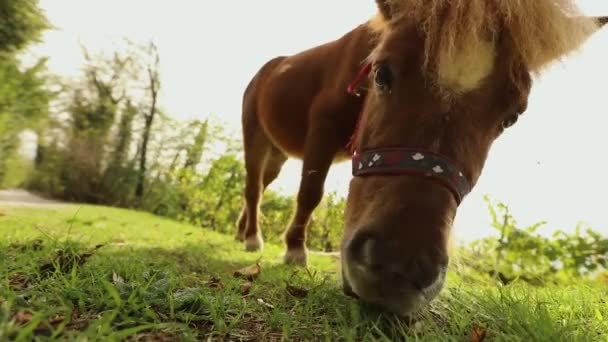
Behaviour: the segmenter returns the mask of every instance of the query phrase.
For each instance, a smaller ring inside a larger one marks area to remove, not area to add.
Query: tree
[[[4,58],[4,56],[13,54],[22,50],[31,43],[40,41],[43,31],[50,28],[49,23],[38,5],[38,0],[0,0],[0,58]]]
[[[208,120],[201,123],[197,120],[191,125],[194,127],[198,126],[198,132],[193,143],[188,150],[185,163],[183,169],[194,171],[195,167],[201,160],[203,152],[209,131],[209,124]]]
[[[125,108],[121,116],[119,124],[118,131],[115,141],[115,145],[112,158],[111,165],[113,167],[122,167],[127,158],[129,148],[131,144],[133,132],[133,122],[138,112],[136,107],[132,103],[130,99],[126,101]]]
[[[0,186],[2,185],[8,161],[13,156],[19,145],[18,135],[26,128],[33,128],[48,116],[48,108],[52,93],[47,88],[48,77],[46,73],[45,59],[41,59],[34,65],[24,69],[16,55],[30,44],[39,40],[43,31],[49,28],[49,24],[38,6],[38,0],[0,0]]]
[[[314,214],[310,223],[308,244],[311,249],[321,250],[325,252],[333,252],[338,248],[343,230],[343,220],[344,210],[346,206],[346,202],[345,198],[341,197],[335,192],[329,192],[324,197],[321,204]]]
[[[144,117],[144,125],[139,155],[139,174],[135,192],[136,199],[141,203],[144,192],[147,162],[148,145],[153,124],[158,111],[157,106],[158,96],[160,89],[160,72],[159,67],[160,63],[160,59],[157,48],[154,43],[150,43],[148,50],[149,56],[152,60],[146,66],[148,81],[148,88],[146,89],[150,98],[150,102],[146,111],[143,113]]]
[[[21,71],[18,60],[14,57],[9,57],[0,60],[0,185],[6,170],[6,163],[19,146],[19,134],[27,128],[36,129],[49,115],[49,104],[54,94],[47,88],[48,78],[46,71],[45,60],[41,60],[31,67]]]
[[[83,53],[86,61],[82,78],[71,82],[66,82],[63,100],[65,110],[69,115],[69,127],[66,131],[67,141],[61,170],[57,170],[64,185],[62,197],[68,199],[96,203],[104,203],[109,199],[104,197],[111,192],[102,191],[108,175],[107,171],[112,165],[111,157],[113,150],[111,142],[115,139],[111,131],[119,117],[126,120],[124,129],[130,129],[129,117],[135,115],[133,106],[129,104],[127,93],[136,67],[130,54],[113,53],[110,57],[92,55],[84,46]],[[128,143],[128,138],[122,141],[118,140],[118,144]],[[126,145],[117,147],[126,150]]]

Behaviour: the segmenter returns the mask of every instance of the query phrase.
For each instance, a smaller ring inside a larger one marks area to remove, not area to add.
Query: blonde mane
[[[537,73],[550,62],[560,59],[576,49],[594,32],[600,27],[593,19],[585,18],[572,0],[387,0],[394,16],[384,25],[389,32],[391,27],[397,27],[404,19],[417,24],[425,34],[425,67],[436,71],[438,78],[447,66],[460,54],[467,51],[486,51],[488,43],[495,45],[498,37],[507,38],[509,53],[517,58],[530,72]],[[375,21],[375,28],[384,26]],[[501,54],[506,51],[496,51]]]

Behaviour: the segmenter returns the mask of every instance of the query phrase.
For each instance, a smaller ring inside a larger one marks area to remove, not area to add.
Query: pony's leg
[[[246,201],[243,205],[238,221],[237,226],[237,233],[234,240],[242,242],[245,240],[245,236],[247,221],[247,208]]]
[[[288,264],[306,265],[307,253],[305,244],[306,240],[306,229],[310,219],[311,214],[321,201],[323,195],[326,176],[331,165],[337,148],[335,143],[326,137],[334,136],[332,130],[317,130],[314,138],[310,137],[307,141],[305,149],[300,185],[297,197],[297,202],[296,211],[291,223],[285,235],[285,242],[287,246],[287,250],[284,256],[284,262]]]
[[[271,150],[263,166],[264,171],[263,173],[262,196],[265,189],[276,179],[280,172],[282,167],[288,158],[279,150],[276,147],[272,146]],[[245,201],[242,209],[237,226],[238,226],[238,231],[235,239],[242,242],[245,241],[248,217],[247,212],[247,205]]]
[[[246,220],[245,237],[244,242],[246,251],[255,251],[263,249],[263,240],[260,232],[258,228],[258,216],[259,204],[261,200],[263,187],[262,180],[265,164],[272,145],[260,127],[256,124],[252,129],[246,130],[244,137],[244,146],[246,177],[246,181],[244,193],[245,197]]]

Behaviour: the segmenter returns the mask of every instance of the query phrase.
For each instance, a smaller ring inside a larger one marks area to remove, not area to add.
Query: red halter
[[[371,63],[366,63],[361,69],[358,73],[353,81],[348,85],[347,89],[347,93],[352,94],[356,96],[360,96],[361,95],[357,90],[359,84],[364,76],[368,75],[371,70]]]
[[[364,76],[367,76],[371,70],[372,63],[366,63],[360,70],[353,81],[347,86],[347,93],[359,97],[362,95],[359,91],[359,85]],[[353,133],[346,147],[351,154],[355,154],[354,144],[359,127],[360,122],[361,118],[361,113],[357,119]],[[365,106],[365,100],[368,98],[364,98],[361,112]]]

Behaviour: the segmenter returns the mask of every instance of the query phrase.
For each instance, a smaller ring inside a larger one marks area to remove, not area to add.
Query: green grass
[[[606,285],[583,282],[568,285],[538,288],[518,283],[502,287],[455,268],[450,272],[447,288],[416,324],[371,311],[342,295],[337,258],[312,254],[308,270],[281,265],[282,246],[267,245],[263,253],[245,253],[232,237],[133,211],[93,206],[68,206],[54,208],[0,208],[0,340],[208,340],[319,340],[331,341],[375,340],[468,341],[483,332],[487,341],[608,341],[608,289]],[[247,291],[246,280],[234,276],[235,270],[256,264],[258,260],[262,270]]]

